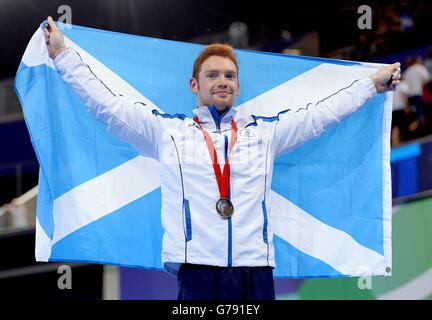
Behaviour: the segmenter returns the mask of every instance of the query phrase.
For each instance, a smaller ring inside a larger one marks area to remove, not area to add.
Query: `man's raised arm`
[[[312,138],[316,137],[323,132],[331,125],[339,122],[348,115],[354,112],[376,93],[383,93],[389,90],[394,90],[400,81],[400,63],[394,63],[394,64],[383,67],[370,77],[355,81],[349,86],[316,103],[297,109],[289,111],[280,115],[279,120],[276,126],[276,153],[279,154],[288,151]]]
[[[77,52],[65,46],[63,34],[51,17],[48,17],[48,23],[44,27],[45,40],[50,58],[53,59],[53,63],[62,78],[72,89],[86,106],[94,117],[105,124],[110,133],[131,144],[140,154],[157,159],[158,155],[157,147],[160,140],[160,126],[158,120],[151,110],[142,104],[129,100],[125,97],[115,94],[99,79],[94,74],[86,64],[81,59]]]

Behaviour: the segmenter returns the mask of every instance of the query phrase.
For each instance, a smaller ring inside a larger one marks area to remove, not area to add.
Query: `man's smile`
[[[214,94],[222,96],[226,96],[232,93],[228,91],[216,91],[212,94]]]

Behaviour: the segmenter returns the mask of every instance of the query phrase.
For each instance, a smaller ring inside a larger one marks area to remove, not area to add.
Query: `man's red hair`
[[[194,62],[193,71],[192,77],[198,80],[199,73],[201,69],[201,66],[205,60],[212,56],[217,56],[224,57],[230,59],[234,63],[236,67],[238,73],[238,63],[237,58],[232,47],[227,44],[222,44],[216,43],[208,46],[202,51]]]

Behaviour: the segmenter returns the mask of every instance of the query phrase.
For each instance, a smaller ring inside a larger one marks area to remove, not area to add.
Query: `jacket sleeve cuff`
[[[72,51],[74,51],[70,48],[66,48],[68,49],[66,50],[61,53],[54,59],[53,58],[53,63],[57,71],[61,71],[62,69],[67,63],[68,58],[72,55]]]
[[[368,91],[371,97],[377,94],[377,91],[375,86],[372,80],[368,77],[361,80],[360,81],[362,84]]]

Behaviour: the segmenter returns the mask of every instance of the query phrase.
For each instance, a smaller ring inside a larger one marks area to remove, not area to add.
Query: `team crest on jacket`
[[[257,136],[256,133],[249,128],[244,128],[238,131],[238,137],[243,140],[257,140]]]

